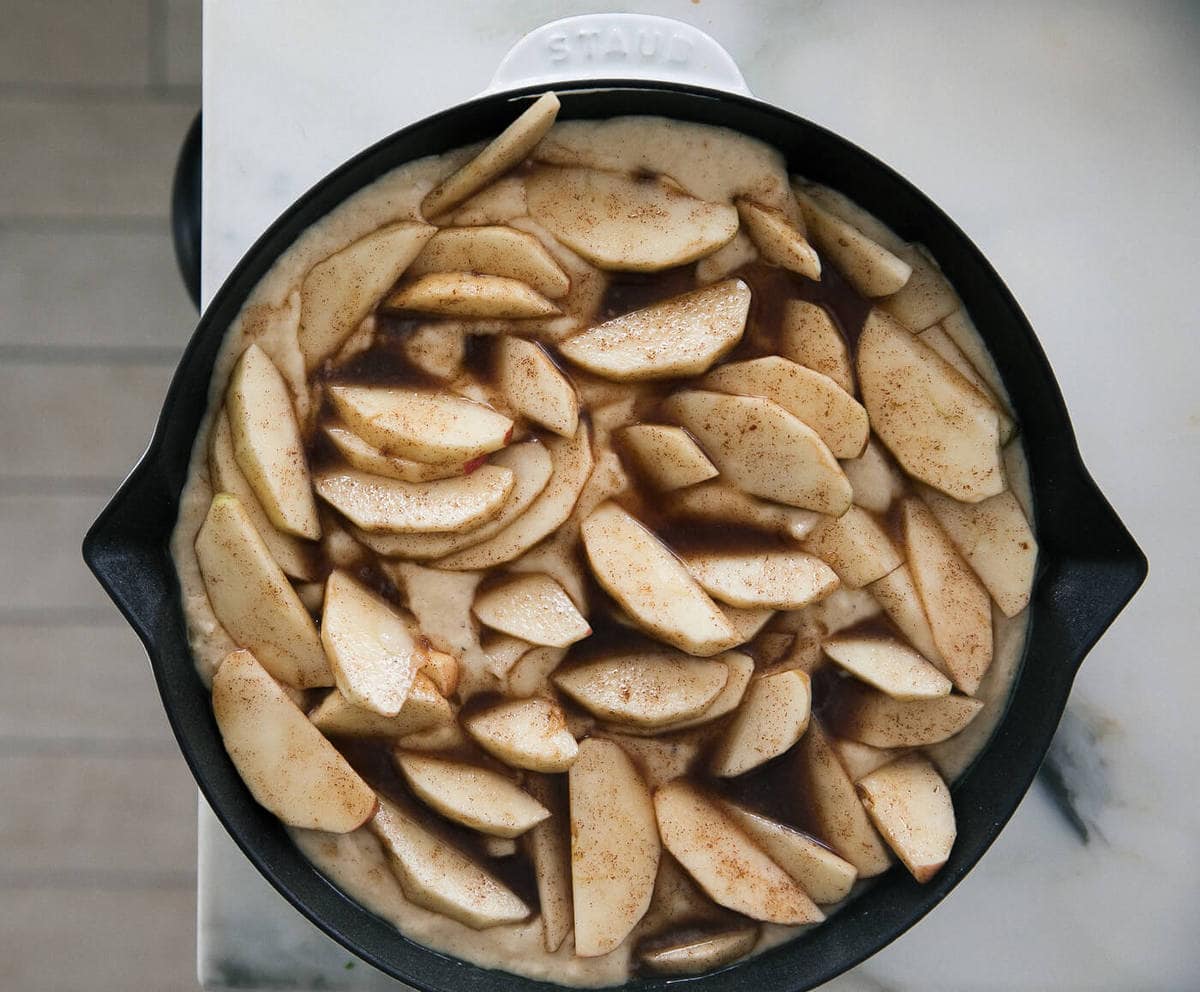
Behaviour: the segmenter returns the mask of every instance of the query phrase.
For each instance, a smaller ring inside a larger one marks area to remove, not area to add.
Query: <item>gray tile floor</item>
[[[7,992],[167,992],[194,988],[195,792],[158,703],[141,648],[83,568],[78,547],[88,523],[147,442],[170,372],[196,320],[174,268],[168,223],[169,180],[182,135],[199,104],[200,0],[0,0],[0,505],[0,988]]]

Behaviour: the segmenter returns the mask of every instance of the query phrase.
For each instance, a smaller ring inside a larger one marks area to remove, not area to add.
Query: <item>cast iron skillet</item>
[[[791,170],[844,192],[910,240],[927,244],[956,287],[986,341],[1009,390],[1028,453],[1041,555],[1025,659],[1008,708],[990,743],[953,791],[959,834],[947,866],[926,886],[919,886],[901,869],[894,869],[825,924],[790,942],[718,973],[689,980],[687,988],[707,992],[745,986],[761,992],[799,992],[817,986],[872,954],[914,924],[956,885],[995,839],[1029,787],[1059,721],[1075,673],[1084,656],[1135,592],[1147,573],[1147,561],[1083,466],[1060,392],[1040,345],[1013,298],[980,252],[938,207],[888,167],[828,130],[751,98],[677,84],[590,81],[556,86],[562,100],[561,119],[647,114],[728,127],[762,140],[781,150]],[[142,639],[148,651],[169,720],[203,794],[242,850],[276,888],[320,928],[375,967],[418,988],[440,992],[531,992],[556,986],[470,965],[417,945],[337,891],[293,846],[279,822],[254,802],[223,749],[205,689],[195,672],[186,642],[178,584],[167,548],[193,443],[205,407],[212,366],[225,331],[260,278],[301,232],[354,192],[401,163],[496,135],[540,89],[531,88],[482,97],[401,130],[349,161],[304,195],[267,231],[241,261],[205,312],[172,381],[151,446],[87,535],[84,559]],[[639,989],[665,989],[666,978],[631,982]]]

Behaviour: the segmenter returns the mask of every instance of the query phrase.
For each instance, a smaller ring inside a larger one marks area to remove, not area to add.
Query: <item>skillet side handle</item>
[[[575,16],[557,20],[533,30],[518,41],[501,61],[485,93],[491,93],[535,85],[549,86],[566,80],[609,79],[667,81],[722,90],[747,96],[752,95],[735,61],[719,43],[695,26],[673,19],[653,15],[615,12]]]

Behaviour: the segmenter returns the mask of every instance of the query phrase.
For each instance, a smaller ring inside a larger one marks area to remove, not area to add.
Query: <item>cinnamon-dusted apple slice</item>
[[[505,681],[508,694],[517,697],[531,697],[538,692],[554,670],[560,665],[566,653],[564,649],[545,647],[533,647],[520,655],[507,672]]]
[[[845,221],[831,213],[803,191],[796,188],[795,192],[801,207],[809,238],[823,254],[862,295],[869,297],[889,296],[900,290],[908,280],[912,271],[910,265]]]
[[[581,534],[591,568],[598,582],[640,626],[661,640],[690,654],[710,657],[738,643],[737,633],[675,555],[635,518],[615,503],[607,502],[595,510],[582,524]]]
[[[940,324],[936,324],[918,333],[919,339],[950,364],[995,407],[997,412],[1000,444],[1006,446],[1015,432],[1016,426],[1005,407],[987,382]]]
[[[309,471],[288,386],[266,353],[253,342],[241,355],[231,375],[226,401],[234,451],[237,462],[272,523],[285,532],[301,538],[316,539],[321,535]]]
[[[898,749],[882,749],[856,741],[838,737],[830,742],[835,753],[851,780],[856,781],[898,758],[905,752]]]
[[[526,218],[528,211],[523,177],[511,175],[495,181],[464,202],[443,222],[455,226],[474,226],[507,224],[512,221]]]
[[[549,92],[541,96],[476,156],[440,183],[421,202],[421,212],[424,217],[434,218],[458,206],[524,160],[551,128],[561,105],[555,93]]]
[[[592,630],[560,584],[543,572],[510,577],[478,594],[473,605],[473,613],[483,623],[492,628],[537,645],[564,648],[588,636]]]
[[[993,649],[992,615],[987,590],[955,549],[925,503],[911,497],[903,504],[902,517],[905,544],[913,579],[926,613],[934,641],[954,683],[963,692],[973,696],[992,661]]]
[[[887,512],[894,500],[904,494],[907,486],[905,478],[894,465],[882,444],[872,437],[859,457],[841,461],[841,466],[852,486],[854,504],[868,511],[881,514]]]
[[[653,802],[646,784],[628,756],[615,742],[593,738],[583,741],[568,776],[570,803],[572,881],[576,955],[583,957],[596,957],[617,948],[645,913],[653,892],[661,850]]]
[[[555,953],[573,927],[573,902],[571,881],[570,828],[566,798],[553,779],[537,773],[527,773],[524,784],[530,796],[550,812],[550,816],[533,827],[524,835],[524,845],[532,864],[538,895],[544,946],[548,953]]]
[[[806,672],[791,670],[763,676],[752,682],[732,721],[716,745],[710,759],[710,770],[720,778],[737,776],[774,758],[791,748],[803,735],[809,724],[811,697],[810,680]]]
[[[757,498],[718,478],[692,487],[671,496],[670,507],[675,514],[687,517],[696,517],[722,525],[738,523],[780,534],[796,540],[804,540],[824,518],[822,514]]]
[[[728,278],[739,269],[755,261],[759,256],[758,249],[742,229],[735,237],[714,252],[697,261],[694,272],[697,284],[703,286]]]
[[[744,332],[751,296],[750,288],[742,280],[731,279],[627,313],[576,333],[559,344],[560,352],[572,362],[602,377],[616,381],[640,381],[698,375],[706,371],[737,344]]]
[[[844,634],[825,639],[822,645],[825,654],[850,674],[896,699],[903,700],[925,699],[948,695],[952,687],[950,680],[918,653],[899,640],[888,637],[872,637]]]
[[[367,316],[380,298],[396,281],[435,233],[436,228],[422,223],[401,221],[372,232],[314,266],[301,283],[301,310],[298,342],[304,357],[307,370],[311,371],[337,350]]]
[[[504,677],[524,654],[533,647],[530,643],[519,638],[493,631],[486,631],[481,634],[481,649],[487,657],[487,668],[499,677]]]
[[[869,585],[869,590],[896,626],[917,651],[944,673],[948,673],[948,667],[937,648],[925,609],[922,603],[909,566],[903,565]]]
[[[741,643],[745,643],[755,638],[777,612],[772,608],[744,608],[734,607],[727,604],[717,604],[723,615],[737,633]]]
[[[724,662],[728,670],[728,676],[724,686],[715,698],[696,716],[674,723],[661,729],[661,733],[672,733],[711,722],[732,712],[741,704],[755,672],[754,660],[747,655],[737,651],[730,651],[712,660]]]
[[[401,344],[405,359],[415,367],[438,379],[452,381],[461,371],[466,354],[467,332],[462,322],[434,320],[416,327],[403,337]]]
[[[737,395],[762,397],[773,401],[811,427],[839,459],[854,458],[861,454],[869,436],[869,424],[866,410],[851,395],[828,376],[782,357],[773,355],[724,365],[708,374],[699,384],[702,388]]]
[[[565,772],[575,760],[578,748],[575,738],[568,732],[563,712],[559,706],[543,697],[504,701],[471,714],[462,721],[466,731],[478,744],[495,757],[512,767],[545,772]]]
[[[558,307],[524,283],[510,278],[466,272],[431,272],[403,285],[385,300],[384,305],[389,310],[412,311],[446,317],[497,319],[518,319],[544,317],[560,314]]]
[[[827,904],[839,902],[847,896],[857,878],[857,869],[832,850],[806,834],[754,811],[730,802],[724,802],[723,809],[743,832],[794,879],[817,904]]]
[[[505,776],[478,766],[427,755],[397,750],[394,754],[394,761],[415,796],[448,819],[488,835],[507,838],[518,836],[548,817],[549,811]]]
[[[858,506],[853,506],[840,517],[829,518],[817,526],[803,546],[829,564],[847,587],[857,589],[877,580],[901,565],[904,559],[886,531],[874,517]]]
[[[851,488],[835,457],[813,429],[771,400],[699,390],[685,390],[668,398],[663,411],[694,434],[712,461],[729,481],[751,495],[835,516],[845,512],[851,504]]]
[[[818,304],[802,300],[790,300],[785,303],[780,334],[779,352],[785,358],[828,376],[849,394],[855,394],[855,379],[846,340],[826,309]]]
[[[821,276],[821,263],[819,257],[802,232],[794,227],[782,210],[772,208],[746,198],[739,198],[736,202],[739,218],[764,259],[769,262],[798,273],[812,280],[819,280]]]
[[[309,718],[316,727],[328,736],[380,738],[399,738],[452,724],[454,717],[453,709],[425,672],[417,672],[403,705],[396,716],[389,717],[352,705],[339,690],[331,692],[309,713]]]
[[[431,273],[468,272],[499,276],[522,282],[544,297],[554,300],[565,296],[570,287],[570,279],[538,239],[527,233],[507,226],[487,226],[444,228],[434,235],[407,270],[410,275],[423,275]]]
[[[680,427],[667,425],[642,423],[625,427],[618,432],[619,441],[632,456],[640,471],[657,490],[667,491],[688,487],[718,476],[718,471],[689,434]]]
[[[421,482],[434,481],[466,474],[472,463],[461,461],[438,463],[428,463],[387,455],[347,428],[333,424],[324,427],[326,434],[351,467],[366,473],[408,482]]]
[[[226,493],[216,494],[195,540],[195,554],[214,615],[235,642],[251,651],[272,676],[298,689],[332,685],[334,681],[312,618],[265,545],[236,496]]]
[[[376,807],[376,794],[311,723],[249,650],[238,650],[225,657],[213,678],[212,695],[213,712],[225,747],[244,782],[259,803],[288,825],[336,833],[354,831],[370,818]]]
[[[889,312],[911,331],[920,332],[953,313],[961,305],[958,295],[932,259],[917,245],[909,245],[897,252],[898,256],[910,265],[912,273],[900,291],[880,301],[881,308]]]
[[[659,788],[654,796],[654,805],[663,844],[707,894],[718,904],[752,918],[768,922],[792,925],[823,921],[824,915],[794,879],[748,838],[716,802],[681,778]]]
[[[452,654],[428,647],[425,652],[425,659],[419,670],[433,682],[440,694],[447,698],[453,696],[457,690],[461,672],[461,667],[457,658]]]
[[[564,437],[572,437],[578,428],[579,400],[574,388],[539,344],[513,336],[504,336],[499,340],[497,372],[499,384],[512,408],[524,416]]]
[[[748,926],[665,941],[657,940],[639,950],[639,959],[647,970],[655,974],[678,976],[697,975],[715,970],[750,953],[758,941],[759,933],[756,927]]]
[[[682,265],[712,253],[734,237],[738,229],[738,213],[732,206],[697,199],[663,178],[641,179],[627,174],[572,167],[539,167],[526,179],[529,214],[567,246],[592,263],[604,270],[651,272]]]
[[[824,598],[837,588],[839,581],[833,570],[819,558],[801,551],[780,549],[738,554],[715,553],[687,553],[682,556],[685,564],[702,588],[716,599],[735,607],[746,608],[767,607],[775,609],[798,609]]]
[[[406,622],[393,608],[342,570],[334,570],[326,583],[320,636],[338,688],[352,704],[387,717],[397,716],[405,702],[416,674],[427,659],[426,651],[415,642]]]
[[[902,701],[863,685],[852,683],[840,689],[837,711],[833,720],[833,727],[840,736],[881,748],[917,747],[939,743],[955,735],[971,722],[983,707],[981,701],[957,694],[909,701]]]
[[[529,907],[512,891],[468,856],[420,824],[415,816],[386,799],[382,799],[370,825],[372,831],[379,839],[406,897],[417,905],[448,917],[475,929],[481,929],[518,922],[530,915]]]
[[[321,497],[362,530],[392,533],[447,533],[482,525],[498,516],[514,486],[514,476],[511,470],[493,465],[486,465],[469,475],[423,483],[409,483],[366,474],[355,470],[326,472],[316,479],[316,488]]]
[[[928,760],[918,755],[909,755],[880,768],[858,781],[857,786],[867,812],[890,846],[918,882],[927,882],[940,870],[948,858],[956,836],[956,820],[948,786]]]
[[[561,669],[553,676],[554,684],[569,697],[600,718],[641,728],[660,727],[697,716],[713,703],[728,681],[730,669],[718,659],[704,660],[681,654],[657,653],[617,654]]]
[[[858,343],[857,365],[860,387],[873,429],[908,473],[954,498],[975,503],[1004,490],[1005,482],[999,447],[999,429],[996,409],[954,368],[889,315],[875,309],[868,317]]]

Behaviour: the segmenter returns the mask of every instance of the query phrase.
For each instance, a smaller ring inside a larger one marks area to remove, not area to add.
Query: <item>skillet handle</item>
[[[653,15],[617,12],[574,16],[550,22],[528,33],[511,48],[498,67],[485,93],[493,93],[528,86],[592,79],[671,81],[752,96],[734,59],[716,40],[696,27],[680,21]]]

